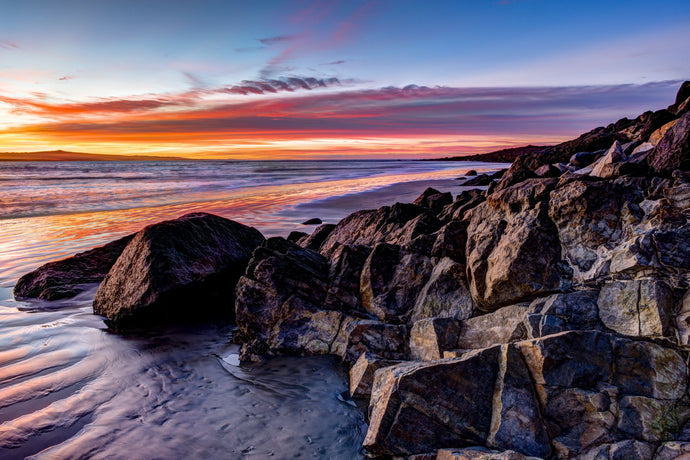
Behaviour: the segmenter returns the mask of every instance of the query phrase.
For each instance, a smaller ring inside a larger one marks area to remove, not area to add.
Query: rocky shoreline
[[[423,459],[498,459],[553,458],[666,460],[690,454],[689,338],[690,327],[690,82],[685,82],[671,107],[592,131],[575,140],[519,157],[506,173],[469,179],[488,186],[453,195],[428,188],[416,201],[356,212],[336,224],[320,224],[313,232],[266,239],[256,230],[214,215],[199,213],[156,224],[116,242],[42,267],[18,280],[15,297],[52,299],[75,295],[83,284],[102,280],[93,307],[114,330],[144,327],[150,323],[222,318],[236,321],[242,361],[255,361],[281,355],[337,354],[349,370],[351,396],[365,411],[370,425],[363,446],[371,456]]]

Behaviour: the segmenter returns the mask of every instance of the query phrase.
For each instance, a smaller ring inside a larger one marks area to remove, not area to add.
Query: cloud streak
[[[258,143],[269,143],[273,152],[283,143],[320,143],[321,154],[337,154],[347,148],[343,144],[364,142],[374,154],[383,155],[387,145],[396,151],[405,151],[404,139],[414,139],[414,153],[445,154],[483,150],[491,150],[492,146],[509,146],[518,139],[525,143],[552,141],[569,138],[602,124],[606,124],[624,115],[635,116],[674,92],[679,82],[664,82],[642,85],[607,85],[603,86],[512,88],[466,88],[417,86],[389,87],[372,90],[341,90],[337,92],[307,92],[286,96],[286,92],[317,88],[338,83],[310,78],[288,78],[274,81],[252,81],[222,89],[233,96],[255,94],[263,97],[207,101],[184,94],[146,99],[124,99],[90,103],[55,105],[25,101],[24,110],[45,116],[50,121],[29,124],[1,132],[0,136],[12,134],[54,142],[119,144],[123,146],[144,146],[148,143],[185,145],[198,151],[212,146],[233,145],[235,149],[250,148]],[[468,139],[479,139],[484,143],[468,146]],[[0,101],[18,106],[20,102],[5,98]]]

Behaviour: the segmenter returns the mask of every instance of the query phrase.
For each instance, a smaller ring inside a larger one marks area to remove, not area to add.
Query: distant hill
[[[85,153],[57,150],[55,151],[27,152],[0,152],[0,161],[169,161],[186,160],[185,158],[168,156],[123,155],[106,155]]]
[[[535,153],[541,153],[551,146],[539,146],[529,145],[527,146],[504,149],[488,153],[463,156],[447,157],[435,160],[446,161],[472,161],[491,162],[512,163],[517,158],[523,155],[529,155]]]

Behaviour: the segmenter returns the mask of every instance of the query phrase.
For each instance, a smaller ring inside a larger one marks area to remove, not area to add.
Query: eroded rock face
[[[442,193],[435,189],[428,187],[413,203],[413,204],[425,207],[431,210],[435,215],[441,212],[445,206],[451,204],[453,201],[452,194],[449,192]]]
[[[449,317],[457,319],[463,319],[470,318],[475,311],[475,306],[467,285],[465,267],[448,258],[442,258],[434,267],[427,282],[421,289],[416,299],[410,318],[411,323],[425,318],[444,317]]]
[[[682,117],[666,132],[661,140],[647,158],[650,167],[660,173],[669,173],[676,169],[690,170],[690,113],[687,113]]]
[[[376,245],[367,260],[362,271],[360,282],[361,296],[364,309],[383,321],[398,323],[405,322],[405,315],[413,308],[414,303],[422,288],[428,280],[431,269],[431,263],[429,258],[418,254],[407,252],[398,246],[384,243]]]
[[[540,338],[491,347],[466,353],[457,358],[395,365],[376,372],[370,407],[371,424],[364,444],[370,452],[383,455],[410,455],[429,451],[433,446],[453,445],[459,448],[480,445],[542,457],[570,458],[614,452],[632,454],[649,452],[645,444],[673,440],[690,418],[690,408],[686,394],[688,351],[651,342],[631,340],[608,333],[593,331],[571,331]]]
[[[470,291],[479,309],[483,311],[493,311],[500,307],[539,295],[568,288],[569,276],[567,266],[561,264],[561,251],[556,228],[549,217],[546,204],[550,192],[556,183],[556,179],[532,179],[507,188],[488,197],[487,202],[476,207],[468,214],[467,269]]]
[[[109,325],[116,328],[124,328],[154,321],[159,322],[171,319],[190,318],[190,311],[194,311],[194,319],[209,316],[233,317],[233,293],[236,282],[244,271],[252,252],[265,238],[255,229],[211,214],[195,213],[146,227],[134,236],[110,270],[98,290],[94,302],[94,313],[105,316]]]
[[[21,277],[17,282],[14,288],[14,295],[17,299],[32,298],[38,298],[46,300],[55,300],[72,297],[83,291],[85,284],[100,283],[105,277],[115,262],[134,235],[129,235],[107,244],[62,260],[48,263]]]

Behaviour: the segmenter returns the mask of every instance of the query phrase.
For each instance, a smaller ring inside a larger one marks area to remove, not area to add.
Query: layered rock
[[[571,458],[584,453],[626,448],[623,443],[639,441],[652,443],[674,439],[690,417],[686,393],[687,375],[687,352],[648,342],[638,342],[607,333],[573,331],[507,345],[499,345],[467,353],[458,358],[418,363],[400,364],[378,370],[371,396],[371,424],[364,444],[370,452],[388,455],[411,455],[430,451],[439,446],[469,447],[479,445],[541,457]]]
[[[212,316],[233,319],[233,293],[236,282],[244,271],[252,252],[264,239],[260,232],[250,227],[210,214],[196,213],[149,226],[134,235],[110,270],[98,289],[94,302],[94,313],[104,316],[110,326],[119,329],[148,323],[182,319],[191,320]]]
[[[17,282],[14,288],[14,296],[19,299],[36,298],[47,300],[56,300],[75,296],[84,290],[88,284],[99,283],[103,280],[115,262],[134,235],[129,235],[110,243],[59,261],[48,263],[21,277]]]

